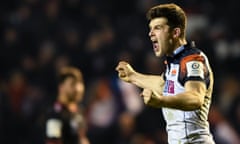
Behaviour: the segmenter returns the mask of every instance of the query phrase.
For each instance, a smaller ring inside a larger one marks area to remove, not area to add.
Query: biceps
[[[188,92],[192,92],[194,96],[195,95],[199,97],[199,98],[204,99],[204,97],[206,93],[206,86],[204,82],[200,81],[188,81],[184,84],[186,85],[184,86],[186,91]]]

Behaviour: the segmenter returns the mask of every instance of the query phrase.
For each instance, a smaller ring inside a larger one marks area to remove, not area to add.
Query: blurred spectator
[[[224,115],[228,117],[228,116],[233,113],[230,111],[231,107],[236,100],[240,97],[240,90],[239,92],[240,84],[238,78],[237,78],[234,76],[227,76],[223,78],[222,77],[222,81],[220,87],[218,99],[219,101],[218,106],[220,110]]]
[[[108,79],[104,79],[102,78],[92,84],[94,84],[89,91],[88,95],[85,97],[88,97],[87,110],[87,117],[89,128],[89,129],[88,133],[91,144],[98,144],[113,143],[116,135],[115,136],[116,130],[116,123],[118,112],[118,107],[119,103],[117,103],[116,98],[116,97],[110,87],[110,83],[109,83]]]
[[[240,140],[238,134],[236,132],[225,118],[219,111],[217,107],[212,106],[209,117],[209,120],[212,127],[213,135],[214,133],[214,138],[217,144],[236,144],[240,143]]]

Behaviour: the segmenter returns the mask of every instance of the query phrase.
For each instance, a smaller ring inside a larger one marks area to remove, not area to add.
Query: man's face
[[[74,78],[70,77],[69,77],[62,83],[61,88],[62,95],[63,93],[66,97],[67,101],[72,101],[70,102],[75,101],[77,93],[77,85],[76,87],[77,82]]]
[[[150,21],[149,26],[150,30],[149,32],[149,36],[153,44],[153,48],[154,52],[157,57],[162,57],[163,55],[171,53],[171,49],[172,37],[170,32],[170,28],[168,24],[167,26],[167,19],[162,17],[160,18],[155,18]]]
[[[85,87],[83,82],[82,81],[78,81],[76,84],[76,100],[77,102],[82,100],[83,98],[84,93],[85,91]]]

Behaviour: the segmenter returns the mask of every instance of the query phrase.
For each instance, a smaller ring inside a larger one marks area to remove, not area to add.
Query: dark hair
[[[70,78],[77,79],[75,75],[72,73],[59,73],[57,76],[57,85],[61,85],[66,79]]]
[[[68,78],[70,77],[76,79],[74,80],[83,82],[83,79],[82,74],[80,70],[74,67],[65,67],[63,68],[59,71],[59,72],[57,76],[57,83],[58,85],[62,83]]]
[[[181,9],[178,5],[171,3],[169,4],[161,4],[153,7],[147,12],[146,16],[148,20],[151,20],[155,18],[162,17],[166,18],[168,21],[168,25],[170,26],[170,30],[171,29],[178,27],[181,29],[181,33],[180,37],[184,38],[185,36],[185,32],[187,20],[186,15],[182,8]]]

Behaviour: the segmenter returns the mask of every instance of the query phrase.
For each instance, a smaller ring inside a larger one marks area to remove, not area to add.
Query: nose
[[[153,31],[151,29],[148,34],[150,38],[152,35],[153,37]]]

